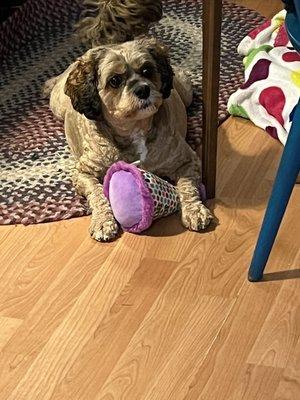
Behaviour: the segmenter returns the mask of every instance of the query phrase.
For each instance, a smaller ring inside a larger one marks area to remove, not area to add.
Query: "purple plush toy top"
[[[111,166],[104,179],[104,193],[111,205],[115,217],[125,231],[136,233],[139,233],[147,229],[152,224],[154,212],[154,205],[151,193],[144,179],[141,171],[134,165],[119,161]]]

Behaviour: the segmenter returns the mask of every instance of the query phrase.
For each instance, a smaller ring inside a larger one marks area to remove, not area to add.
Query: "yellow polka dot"
[[[293,71],[291,75],[291,78],[293,82],[296,86],[300,87],[300,71]]]

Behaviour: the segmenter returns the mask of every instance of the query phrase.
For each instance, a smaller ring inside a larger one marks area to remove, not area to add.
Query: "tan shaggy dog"
[[[117,234],[119,227],[113,216],[110,206],[103,193],[102,182],[107,169],[116,161],[123,160],[130,163],[139,160],[142,168],[169,179],[176,183],[180,198],[182,224],[189,229],[196,231],[203,229],[209,224],[212,218],[210,211],[204,206],[199,196],[199,186],[201,174],[201,163],[196,154],[185,141],[187,126],[186,108],[192,102],[192,89],[182,71],[175,71],[175,76],[171,66],[166,48],[155,39],[144,38],[119,44],[99,46],[91,49],[75,62],[61,75],[48,81],[47,86],[51,91],[50,106],[54,114],[64,120],[66,137],[76,161],[76,171],[73,180],[77,192],[87,198],[92,211],[90,233],[93,238],[100,241],[112,240]]]

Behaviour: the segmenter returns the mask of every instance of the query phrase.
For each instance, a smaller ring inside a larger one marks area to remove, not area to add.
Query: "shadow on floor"
[[[294,279],[299,279],[300,277],[300,269],[295,269],[293,270],[281,271],[269,273],[265,273],[263,278],[262,282],[273,281],[289,280]]]
[[[177,213],[176,214],[163,218],[156,220],[153,224],[148,230],[143,233],[144,236],[155,237],[159,237],[176,236],[188,230],[182,225],[180,215],[181,214]],[[201,235],[211,232],[215,230],[219,224],[218,218],[214,215],[214,218],[208,228],[198,233]],[[214,214],[215,203],[211,201],[208,207]]]

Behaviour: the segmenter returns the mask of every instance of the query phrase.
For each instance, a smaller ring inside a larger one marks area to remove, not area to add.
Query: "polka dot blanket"
[[[283,144],[286,142],[293,118],[294,111],[300,97],[300,54],[294,49],[289,41],[284,22],[286,14],[285,9],[272,18],[264,23],[258,28],[254,30],[243,39],[238,48],[239,54],[244,55],[245,81],[237,91],[229,98],[228,109],[231,114],[249,119]]]

